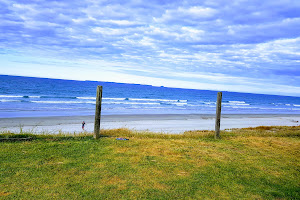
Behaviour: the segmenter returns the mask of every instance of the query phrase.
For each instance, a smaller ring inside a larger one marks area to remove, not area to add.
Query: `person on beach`
[[[85,122],[84,120],[82,123],[82,130],[84,130]]]

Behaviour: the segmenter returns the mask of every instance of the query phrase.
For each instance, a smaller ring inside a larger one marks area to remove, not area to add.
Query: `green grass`
[[[1,133],[0,138],[33,137],[33,141],[13,142],[0,142],[0,199],[300,199],[300,127],[263,127],[231,130],[221,132],[222,140],[213,140],[214,133],[210,131],[197,131],[187,132],[181,135],[146,133],[138,132],[125,129],[103,130],[101,139],[95,141],[91,134],[83,133],[78,135],[63,133],[56,135],[34,135],[30,133],[15,134],[9,132]],[[129,141],[118,141],[115,137],[127,137]]]

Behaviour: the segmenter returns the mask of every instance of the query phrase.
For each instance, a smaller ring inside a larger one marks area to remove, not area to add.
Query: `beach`
[[[215,115],[203,114],[149,114],[145,115],[101,115],[101,129],[107,129],[126,128],[138,131],[148,131],[160,133],[170,133],[179,134],[191,130],[214,130],[215,124]],[[36,117],[14,118],[0,118],[0,131],[9,131],[18,133],[22,130],[24,132],[29,131],[35,133],[46,133],[51,134],[66,133],[79,133],[83,131],[81,127],[82,121],[86,122],[84,131],[89,132],[93,132],[94,126],[94,118],[93,114],[88,116],[69,116],[47,117]],[[221,130],[238,128],[242,128],[262,126],[300,126],[300,115],[272,115],[268,114],[264,115],[260,114],[259,115],[229,114],[224,114],[221,118]]]

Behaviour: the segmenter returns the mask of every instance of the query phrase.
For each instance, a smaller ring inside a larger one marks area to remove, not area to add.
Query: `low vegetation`
[[[100,139],[95,141],[90,133],[73,134],[67,133],[60,133],[56,135],[42,134],[1,132],[0,137],[0,199],[300,199],[300,126],[294,127],[263,127],[227,130],[221,132],[222,140],[215,140],[213,131],[190,131],[180,135],[176,134],[159,134],[147,132],[141,132],[125,129],[102,130]],[[31,141],[19,141],[9,140],[9,138],[31,138]],[[130,140],[116,140],[116,138],[126,138]]]

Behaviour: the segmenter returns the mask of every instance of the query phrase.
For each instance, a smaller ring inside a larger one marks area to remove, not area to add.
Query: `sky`
[[[79,80],[90,80],[146,84],[169,87],[270,94],[294,96],[300,96],[300,0],[294,0],[179,0],[125,0],[71,0],[58,1],[48,0],[0,0],[0,74]]]

